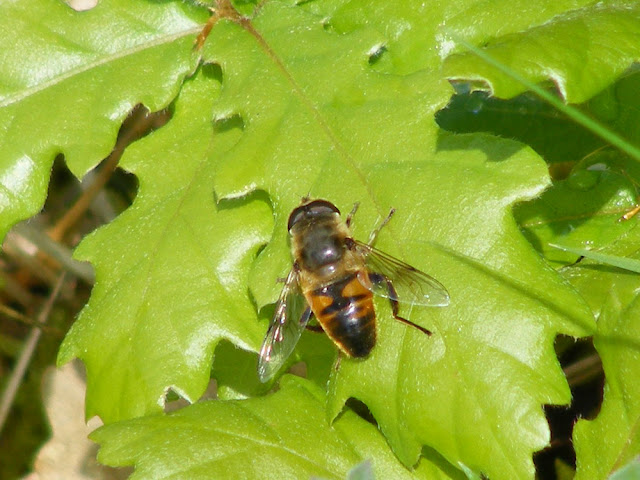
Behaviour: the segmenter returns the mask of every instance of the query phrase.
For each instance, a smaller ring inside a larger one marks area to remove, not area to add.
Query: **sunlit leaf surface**
[[[288,378],[280,391],[265,398],[226,402],[210,401],[191,406],[168,416],[152,416],[109,425],[92,434],[92,438],[101,444],[99,460],[111,465],[136,465],[136,472],[132,478],[176,479],[180,478],[203,479],[236,477],[236,472],[242,472],[241,477],[258,479],[317,478],[343,480],[351,469],[366,459],[371,463],[375,478],[402,479],[447,479],[452,478],[432,464],[425,463],[413,472],[406,469],[389,450],[382,435],[375,427],[351,412],[347,412],[331,426],[325,420],[323,391],[308,381],[297,378]]]
[[[208,12],[194,3],[103,0],[97,8],[79,15],[60,3],[15,1],[1,7],[0,136],[6,145],[0,154],[2,230],[38,210],[45,194],[51,162],[61,152],[75,175],[82,175],[108,153],[124,116],[140,101],[153,110],[170,105],[173,116],[167,125],[130,147],[121,165],[137,176],[141,188],[130,210],[83,241],[78,256],[93,262],[96,284],[90,301],[61,348],[60,361],[80,357],[88,368],[87,416],[98,415],[107,423],[160,412],[168,389],[193,402],[205,391],[211,373],[219,379],[222,399],[251,397],[265,391],[256,387],[253,364],[267,324],[268,313],[292,262],[287,242],[286,217],[305,194],[332,200],[346,214],[355,202],[362,202],[354,221],[354,237],[364,240],[392,206],[397,214],[379,236],[378,246],[442,281],[452,296],[449,308],[409,308],[401,311],[416,323],[434,332],[431,338],[391,319],[388,302],[378,301],[378,343],[367,360],[342,359],[339,368],[329,367],[335,354],[324,338],[318,349],[312,333],[304,335],[292,361],[308,361],[308,372],[316,387],[332,377],[326,394],[304,381],[286,383],[278,394],[244,401],[206,402],[169,415],[111,424],[95,437],[103,444],[103,461],[116,464],[137,464],[139,478],[209,477],[222,464],[223,472],[266,472],[276,478],[314,476],[344,479],[347,471],[371,457],[378,478],[440,478],[445,475],[424,459],[413,475],[405,467],[414,467],[422,454],[459,479],[461,472],[493,479],[534,478],[532,454],[549,443],[542,404],[565,404],[571,400],[552,345],[559,333],[577,337],[595,332],[594,314],[601,316],[596,345],[605,360],[610,393],[633,377],[634,285],[607,290],[622,278],[618,271],[604,282],[592,282],[588,268],[557,273],[534,248],[537,239],[611,243],[611,254],[633,255],[632,244],[618,253],[615,244],[635,230],[635,222],[611,225],[617,213],[633,203],[637,177],[624,161],[553,185],[543,159],[525,144],[487,134],[445,135],[433,115],[446,105],[453,91],[446,78],[489,81],[495,94],[512,96],[523,90],[469,54],[448,59],[443,75],[439,62],[456,47],[447,40],[447,28],[479,45],[533,81],[554,81],[570,102],[587,100],[613,82],[638,57],[637,4],[619,2],[466,2],[424,6],[405,2],[264,2],[253,14],[251,3],[242,3],[243,20],[223,18],[214,27],[201,53],[204,63],[193,77],[199,55],[191,48]],[[605,472],[637,453],[633,429],[619,418],[625,407],[633,408],[633,394],[617,403],[609,392],[602,414],[632,446],[609,442]],[[601,118],[632,133],[635,111],[602,97],[591,105]],[[350,396],[365,403],[383,435],[349,411],[337,416]],[[579,467],[587,479],[592,471],[585,454],[596,436],[614,435],[611,431],[587,432],[578,440]],[[526,239],[512,213],[518,203],[538,199],[518,211],[518,223],[528,229]],[[608,344],[610,333],[630,340],[622,346]],[[563,211],[580,216],[578,225],[562,218]],[[633,98],[633,83],[619,84]]]
[[[161,410],[168,387],[191,401],[197,400],[207,387],[215,343],[223,337],[247,349],[257,349],[263,334],[246,289],[249,268],[258,246],[266,241],[271,224],[268,205],[258,199],[216,205],[212,186],[215,163],[208,158],[212,150],[225,149],[225,134],[212,138],[210,104],[220,86],[213,69],[206,69],[183,87],[170,124],[132,146],[121,165],[141,178],[140,189],[134,205],[116,220],[84,241],[76,255],[95,264],[98,276],[91,300],[66,338],[60,352],[60,363],[77,356],[84,361],[88,372],[87,416],[99,415],[105,423]]]
[[[331,406],[334,416],[350,395],[366,402],[398,456],[409,466],[417,460],[422,444],[432,445],[450,461],[501,479],[531,475],[531,453],[548,443],[548,429],[540,404],[569,402],[570,394],[553,353],[553,339],[558,332],[579,336],[591,332],[591,315],[582,300],[545,265],[520,234],[509,212],[514,203],[538,196],[549,183],[544,166],[534,153],[515,143],[479,136],[434,139],[432,117],[440,95],[428,71],[402,78],[381,74],[367,68],[366,57],[378,40],[359,32],[340,36],[324,30],[318,20],[270,3],[248,30],[232,23],[218,24],[211,35],[208,54],[229,74],[215,111],[222,119],[238,113],[245,123],[242,137],[225,155],[215,183],[218,194],[230,198],[264,188],[274,200],[275,234],[254,267],[252,290],[260,305],[275,300],[277,287],[263,279],[283,277],[291,261],[286,246],[286,218],[303,194],[330,199],[346,212],[356,200],[362,203],[354,223],[356,236],[365,240],[372,226],[394,205],[398,214],[380,236],[379,246],[435,276],[449,288],[453,304],[445,309],[413,309],[411,319],[436,332],[432,339],[389,320],[387,307],[380,301],[379,344],[367,361],[343,361],[331,388]],[[250,60],[224,53],[225,45],[242,46],[252,53]],[[332,65],[335,73],[324,82],[314,71]],[[252,92],[249,101],[234,111],[239,92]],[[463,439],[485,438],[483,450]],[[299,60],[305,55],[314,57],[313,69]],[[298,25],[294,39],[285,35],[293,24]],[[518,423],[517,435],[501,425]],[[291,52],[286,46],[293,41],[298,48]],[[265,82],[256,85],[255,75]],[[270,146],[256,151],[257,144]]]
[[[594,336],[594,345],[600,356],[605,374],[605,382],[603,403],[595,419],[578,421],[575,427],[573,439],[577,456],[577,479],[605,479],[637,456],[640,449],[640,438],[637,427],[640,422],[639,360],[640,344],[639,298],[640,284],[640,275],[586,259],[573,267],[565,269],[565,275],[587,298],[598,317],[598,328]],[[638,226],[622,238],[604,249],[603,253],[634,259],[640,258],[640,240]]]
[[[135,105],[142,103],[152,110],[162,109],[175,97],[184,77],[194,69],[198,58],[192,53],[192,45],[204,13],[181,2],[154,4],[141,1],[101,0],[96,8],[86,12],[75,12],[62,1],[30,0],[5,2],[0,5],[0,105],[0,211],[0,237],[14,223],[37,213],[44,202],[52,163],[56,155],[63,154],[70,169],[78,176],[83,175],[111,151],[120,125]]]
[[[626,70],[632,63],[640,58],[637,48],[638,41],[636,33],[640,27],[640,7],[636,1],[619,0],[610,2],[588,3],[585,7],[567,11],[548,19],[545,23],[520,32],[489,41],[486,50],[493,58],[533,82],[551,81],[569,103],[580,103],[587,100],[607,86]],[[453,78],[477,80],[487,82],[494,95],[505,98],[514,96],[524,91],[525,87],[471,53],[450,56],[445,63],[445,74]]]

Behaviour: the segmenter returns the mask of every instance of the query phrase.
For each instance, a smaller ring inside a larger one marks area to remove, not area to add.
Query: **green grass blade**
[[[627,258],[614,255],[606,254],[579,248],[565,246],[549,243],[548,245],[555,248],[582,256],[595,261],[627,270],[637,273],[640,273],[640,260]]]

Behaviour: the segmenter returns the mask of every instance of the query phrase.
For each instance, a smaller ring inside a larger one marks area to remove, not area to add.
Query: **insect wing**
[[[445,287],[434,278],[404,262],[362,242],[356,241],[355,246],[357,253],[364,257],[366,265],[371,272],[383,275],[394,287],[390,289],[386,282],[371,282],[365,286],[377,295],[403,303],[426,306],[441,307],[449,305],[450,297]]]
[[[276,306],[275,312],[261,348],[258,365],[258,377],[264,384],[273,377],[286,361],[294,349],[311,316],[311,312],[300,290],[297,271],[293,268],[288,276]]]

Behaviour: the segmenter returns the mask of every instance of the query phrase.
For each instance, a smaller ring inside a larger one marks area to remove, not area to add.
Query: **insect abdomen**
[[[366,357],[376,343],[375,315],[372,293],[363,286],[357,277],[357,273],[353,272],[337,281],[313,291],[308,297],[313,312],[325,331],[340,348],[348,355],[352,357]]]

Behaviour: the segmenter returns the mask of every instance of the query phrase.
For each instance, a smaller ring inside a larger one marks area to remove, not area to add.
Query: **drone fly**
[[[439,307],[449,305],[449,295],[445,287],[435,279],[411,266],[371,246],[380,229],[391,219],[394,209],[372,234],[368,245],[352,238],[349,226],[358,205],[356,204],[344,223],[337,207],[329,201],[320,199],[312,200],[306,199],[289,215],[288,228],[291,238],[293,266],[287,277],[260,352],[257,374],[262,382],[268,382],[285,362],[313,315],[324,331],[344,354],[350,357],[366,357],[376,343],[376,316],[372,294],[388,298],[394,318],[430,336],[430,331],[409,321],[399,315],[399,303]]]

